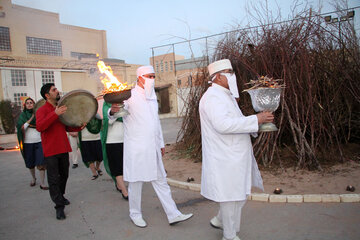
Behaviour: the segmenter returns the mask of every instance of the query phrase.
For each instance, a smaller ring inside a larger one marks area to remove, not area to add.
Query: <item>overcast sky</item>
[[[249,15],[255,13],[254,9],[251,4],[262,2],[266,7],[266,0],[131,0],[49,0],[12,0],[13,4],[59,13],[61,23],[102,30],[107,30],[108,54],[110,58],[118,58],[134,64],[148,64],[151,53],[151,47],[180,41],[184,39],[195,38],[231,30],[235,25],[246,26],[250,21],[250,25],[257,25]],[[287,19],[290,15],[293,4],[292,0],[267,0],[268,11],[276,16],[279,8],[283,19]],[[299,9],[311,6],[317,10],[320,2],[316,0],[309,0],[306,6],[303,1],[298,1]],[[322,13],[334,10],[330,0],[322,0]],[[359,0],[348,0],[349,7],[360,6]],[[360,13],[357,9],[355,18],[359,18]],[[162,54],[164,52],[158,52],[154,55]]]

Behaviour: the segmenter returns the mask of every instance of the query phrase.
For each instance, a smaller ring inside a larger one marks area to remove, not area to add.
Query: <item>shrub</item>
[[[8,100],[4,100],[0,101],[0,116],[2,123],[3,128],[6,134],[11,134],[15,132],[15,124],[12,112],[11,102]]]

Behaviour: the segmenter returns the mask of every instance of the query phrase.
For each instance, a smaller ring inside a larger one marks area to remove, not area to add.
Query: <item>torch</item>
[[[116,104],[120,104],[120,111],[113,115],[116,117],[122,117],[128,115],[129,113],[125,108],[124,110],[124,106],[123,102],[131,97],[131,86],[126,83],[121,83],[113,74],[112,70],[110,66],[106,66],[104,62],[102,61],[98,61],[97,65],[100,72],[106,75],[105,76],[101,81],[102,82],[104,86],[104,90],[102,92],[104,100],[105,101],[109,103]]]

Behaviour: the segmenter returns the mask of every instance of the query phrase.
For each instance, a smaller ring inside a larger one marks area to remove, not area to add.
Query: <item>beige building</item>
[[[29,96],[37,100],[41,99],[40,88],[44,83],[53,82],[63,94],[75,89],[86,89],[95,95],[99,94],[103,87],[100,81],[100,76],[96,64],[99,59],[103,59],[106,64],[112,66],[114,73],[121,81],[134,82],[136,78],[136,68],[140,65],[127,64],[122,60],[108,58],[106,34],[105,30],[98,30],[63,24],[59,23],[59,14],[30,8],[12,4],[10,0],[0,0],[0,100],[7,98],[19,106],[21,96]]]
[[[155,87],[158,97],[160,112],[164,114],[164,117],[174,117],[183,116],[186,105],[186,100],[189,92],[192,87],[196,87],[196,80],[198,75],[203,73],[199,69],[206,67],[208,64],[207,58],[204,57],[187,59],[183,56],[172,53],[168,53],[170,54],[158,55],[150,58],[150,64],[154,67],[156,74],[156,83]]]

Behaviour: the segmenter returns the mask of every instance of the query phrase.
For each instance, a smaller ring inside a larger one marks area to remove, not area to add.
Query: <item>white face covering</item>
[[[234,98],[239,98],[239,93],[237,85],[236,76],[234,72],[234,74],[228,73],[222,73],[220,74],[226,77],[228,81],[229,89]]]
[[[156,96],[154,88],[155,83],[155,79],[149,78],[147,78],[143,76],[142,77],[145,81],[144,87],[145,93],[146,98],[149,99],[156,99]]]

